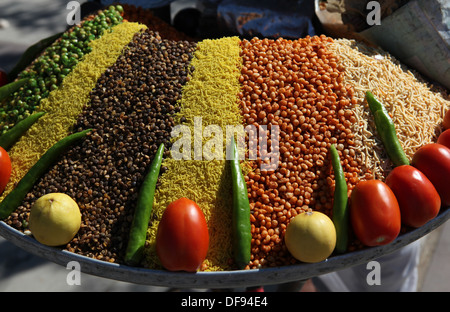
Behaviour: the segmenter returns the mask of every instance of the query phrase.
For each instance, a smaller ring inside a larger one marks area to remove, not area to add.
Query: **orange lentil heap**
[[[315,210],[323,212],[331,217],[334,188],[334,178],[328,152],[331,144],[335,144],[340,154],[349,189],[350,190],[356,185],[361,167],[355,160],[354,137],[351,128],[356,119],[350,107],[354,100],[352,87],[343,84],[343,68],[339,63],[336,55],[327,50],[326,46],[332,39],[322,36],[293,40],[279,39],[275,40],[255,38],[241,41],[243,64],[240,80],[242,87],[239,97],[241,110],[244,118],[244,124],[257,126],[266,125],[269,130],[275,125],[279,125],[279,161],[276,170],[260,170],[261,158],[252,162],[253,169],[246,177],[251,207],[252,241],[252,258],[249,268],[286,265],[295,262],[286,249],[283,239],[286,227],[291,218],[304,211]]]

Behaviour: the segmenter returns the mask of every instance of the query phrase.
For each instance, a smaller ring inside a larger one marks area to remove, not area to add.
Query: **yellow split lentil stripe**
[[[153,218],[148,231],[148,247],[146,251],[146,266],[153,268],[161,267],[155,251],[155,242],[158,225],[164,211],[168,204],[181,197],[186,197],[196,202],[205,214],[208,226],[210,238],[209,250],[205,261],[200,269],[210,271],[226,270],[232,268],[231,239],[231,212],[232,208],[231,189],[231,176],[227,169],[225,153],[226,135],[226,126],[242,125],[241,116],[237,100],[237,95],[240,90],[239,76],[242,62],[240,55],[239,37],[229,37],[213,40],[206,40],[199,42],[191,63],[194,69],[188,82],[183,88],[182,97],[180,101],[181,109],[175,119],[177,125],[184,116],[186,120],[185,125],[189,126],[192,134],[194,134],[194,117],[201,117],[203,129],[209,125],[219,125],[223,131],[223,159],[203,160],[194,160],[193,152],[194,144],[192,143],[191,160],[177,160],[173,158],[165,159],[163,165],[169,169],[160,177],[160,185],[156,191],[153,212]]]
[[[116,61],[123,49],[132,39],[135,33],[147,27],[137,23],[121,23],[97,40],[91,41],[92,52],[86,55],[83,61],[79,62],[73,70],[64,80],[61,87],[51,92],[48,98],[42,100],[37,110],[46,112],[9,151],[12,165],[11,179],[2,195],[1,200],[7,195],[29,170],[52,145],[68,135],[82,110],[89,101],[89,94],[104,71]]]

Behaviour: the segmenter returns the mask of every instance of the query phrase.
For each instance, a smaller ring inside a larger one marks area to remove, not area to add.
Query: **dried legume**
[[[41,100],[47,98],[50,92],[57,89],[65,78],[73,69],[84,56],[92,51],[90,42],[101,37],[105,32],[122,21],[122,17],[113,5],[112,6],[107,9],[99,12],[94,16],[90,16],[84,20],[80,25],[76,25],[63,34],[60,39],[56,41],[43,52],[34,62],[18,75],[18,79],[29,78],[29,81],[21,88],[11,96],[4,106],[0,108],[0,134],[5,132],[13,126],[19,121],[25,118],[33,112],[38,107]]]
[[[115,62],[126,44],[130,42],[136,32],[146,26],[135,23],[123,23],[114,27],[112,32],[107,33],[99,39],[92,42],[92,52],[86,55],[83,61],[78,63],[71,73],[66,77],[63,85],[58,89],[53,91],[48,98],[42,100],[38,110],[47,113],[31,126],[25,135],[21,137],[9,151],[12,164],[12,172],[11,179],[0,199],[4,198],[13,188],[14,186],[50,147],[70,133],[79,115],[89,100],[89,92],[95,85],[97,80],[104,71]]]
[[[240,81],[244,87],[239,96],[241,109],[246,125],[274,125],[278,125],[281,131],[279,145],[280,164],[275,171],[260,171],[260,160],[255,162],[254,169],[246,176],[252,211],[252,257],[251,268],[286,265],[295,261],[286,250],[283,240],[285,229],[291,218],[304,211],[315,210],[323,212],[330,216],[332,212],[332,198],[334,183],[331,172],[328,150],[331,144],[336,144],[339,150],[353,149],[353,135],[350,129],[352,112],[349,108],[352,92],[351,87],[342,84],[342,67],[338,65],[338,57],[326,49],[326,43],[331,40],[323,36],[306,38],[292,41],[280,38],[276,40],[262,39],[243,40],[241,44],[243,63]],[[354,165],[351,155],[346,155],[343,161],[344,172],[351,186],[356,184],[355,174],[360,170]]]

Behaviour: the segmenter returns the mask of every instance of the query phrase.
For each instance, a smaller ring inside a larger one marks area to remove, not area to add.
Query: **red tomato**
[[[197,204],[193,201],[186,198],[181,198],[168,205],[159,224],[156,239],[156,250],[159,258],[162,264],[167,270],[174,271],[183,271],[196,272],[206,257],[209,243],[209,235],[206,220],[203,213]]]
[[[450,148],[450,129],[448,129],[444,131],[439,135],[437,142],[439,144],[441,144],[447,147],[448,148]]]
[[[7,84],[8,82],[7,74],[1,69],[0,70],[0,87]]]
[[[7,152],[1,147],[0,148],[0,195],[4,190],[6,186],[9,181],[11,174],[11,163],[10,158]]]
[[[419,227],[435,217],[439,212],[441,204],[440,196],[431,182],[424,174],[414,167],[409,165],[402,165],[404,166],[395,167],[386,178],[386,183],[394,193],[398,202],[400,209],[402,222],[406,225],[414,227]]]
[[[377,180],[360,181],[353,190],[351,195],[350,204],[350,216],[351,222],[354,232],[357,237],[364,245],[371,246],[384,245],[393,241],[399,234],[401,227],[401,217],[398,202],[393,192],[384,182]]]
[[[436,189],[441,199],[441,204],[446,207],[450,205],[450,185],[449,181],[450,173],[450,149],[440,144],[435,143],[431,143],[423,146],[414,154],[411,163],[415,167],[419,170],[429,179]]]
[[[445,113],[442,125],[444,129],[450,129],[450,109]]]

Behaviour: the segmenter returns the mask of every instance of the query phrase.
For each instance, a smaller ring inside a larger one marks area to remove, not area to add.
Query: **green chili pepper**
[[[389,157],[395,166],[405,165],[409,165],[409,161],[399,141],[396,133],[395,126],[391,118],[382,103],[377,100],[370,91],[366,91],[366,99],[369,105],[369,108],[374,117],[375,124],[379,135]]]
[[[248,196],[247,186],[242,173],[238,152],[238,151],[234,137],[231,143],[231,154],[232,156],[230,161],[232,182],[233,204],[232,224],[233,242],[233,252],[235,261],[239,268],[243,269],[249,263],[251,255],[251,239],[250,206]]]
[[[349,220],[348,203],[348,189],[343,170],[340,161],[339,155],[335,145],[331,145],[330,150],[332,163],[335,179],[335,187],[332,216],[332,219],[336,229],[336,246],[335,248],[338,253],[343,253],[347,250],[348,238],[348,224]]]
[[[39,112],[34,114],[33,114],[22,120],[15,125],[12,129],[0,136],[0,146],[4,148],[5,150],[9,150],[12,145],[34,124],[37,120],[45,114],[45,112]]]
[[[17,90],[28,82],[29,80],[28,78],[24,78],[7,84],[1,87],[0,88],[0,102],[11,95]]]
[[[60,37],[63,33],[59,33],[43,39],[34,44],[27,49],[22,55],[20,59],[13,69],[12,69],[8,75],[9,79],[12,80],[16,78],[21,71],[22,71],[35,59],[48,47]]]
[[[25,175],[19,182],[15,188],[6,196],[0,204],[0,219],[3,219],[9,216],[22,202],[26,195],[31,189],[37,181],[60,156],[63,151],[83,138],[92,129],[88,129],[83,131],[72,134],[62,139],[56,143],[50,148],[47,151]]]
[[[135,210],[129,237],[125,258],[125,263],[132,265],[137,265],[142,258],[146,239],[147,230],[153,207],[154,195],[159,174],[164,152],[164,144],[161,144],[158,149],[150,167],[149,171],[145,177],[140,190]]]

